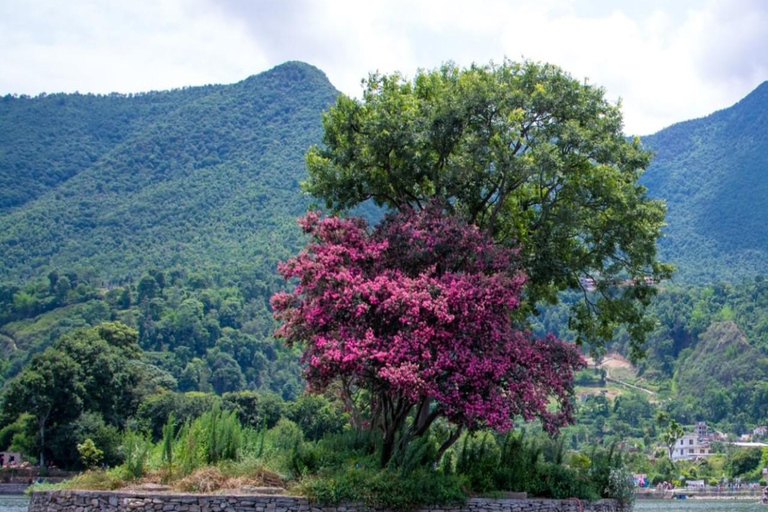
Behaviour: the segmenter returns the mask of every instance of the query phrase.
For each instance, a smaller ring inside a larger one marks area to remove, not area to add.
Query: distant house
[[[757,438],[761,438],[766,437],[767,434],[768,436],[768,427],[764,426],[758,426],[760,427],[756,427],[753,431],[753,436]]]
[[[710,440],[710,436],[707,425],[703,422],[698,422],[693,433],[685,435],[677,441],[672,450],[672,460],[694,460],[700,458],[705,458],[711,455]]]
[[[22,460],[20,452],[0,452],[0,467],[12,467],[20,464]]]

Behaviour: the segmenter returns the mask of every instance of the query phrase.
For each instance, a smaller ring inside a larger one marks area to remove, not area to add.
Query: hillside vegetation
[[[377,448],[370,439],[343,439],[344,407],[335,388],[322,397],[304,395],[298,351],[274,340],[270,296],[285,286],[276,273],[276,264],[296,254],[305,241],[295,222],[311,203],[298,184],[306,178],[304,153],[321,139],[321,114],[338,95],[321,71],[294,61],[238,83],[132,95],[49,94],[34,98],[7,96],[0,100],[0,378],[7,391],[16,376],[54,374],[69,364],[73,419],[60,409],[48,425],[47,455],[70,467],[86,466],[73,447],[92,438],[109,464],[124,463],[119,447],[131,424],[158,442],[171,412],[186,429],[201,415],[236,411],[253,444],[294,433],[283,470],[296,476],[319,469],[321,459],[335,453],[340,467],[354,467],[350,460],[366,462]],[[680,268],[672,282],[662,282],[646,313],[655,326],[648,336],[646,358],[621,371],[590,368],[579,373],[578,422],[556,441],[530,441],[521,434],[463,436],[446,471],[461,469],[476,490],[505,489],[520,478],[499,462],[525,444],[536,469],[556,482],[565,446],[584,450],[594,443],[636,445],[650,455],[664,427],[654,418],[661,409],[687,427],[701,420],[736,435],[768,422],[768,280],[767,198],[768,84],[764,84],[737,105],[701,119],[681,123],[642,140],[657,156],[641,179],[653,197],[665,199],[669,208],[662,260]],[[36,418],[4,405],[0,409],[0,449],[12,447],[32,456],[38,452]],[[568,322],[569,308],[585,295],[566,291],[558,305],[542,307],[532,323],[537,335],[552,332],[566,341],[576,340]],[[630,334],[619,329],[605,349],[627,355],[631,352]],[[104,388],[130,390],[125,407],[114,406]],[[439,444],[438,435],[413,448],[427,453]],[[335,442],[363,447],[348,458]],[[544,495],[573,495],[572,489],[538,489]],[[154,444],[154,462],[174,469]],[[557,268],[550,260],[541,260],[545,271]],[[543,479],[526,482],[533,490]],[[355,471],[344,477],[357,483]]]
[[[0,190],[0,252],[3,262],[0,279],[30,279],[56,269],[94,273],[108,283],[141,276],[141,271],[154,267],[208,268],[255,263],[271,270],[301,245],[295,218],[305,210],[308,202],[299,192],[299,183],[305,175],[303,157],[306,148],[320,139],[320,114],[338,95],[321,71],[303,63],[288,63],[233,85],[201,87],[131,96],[53,95],[34,98],[5,97],[0,108]]]
[[[765,221],[768,207],[768,81],[732,107],[714,113],[706,117],[677,124],[642,139],[644,144],[656,153],[652,163],[641,179],[651,196],[665,199],[668,207],[666,236],[660,243],[662,256],[678,266],[677,280],[699,283],[729,281],[768,272],[768,225]]]

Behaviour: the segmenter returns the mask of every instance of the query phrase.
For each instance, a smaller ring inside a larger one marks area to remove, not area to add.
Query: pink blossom
[[[538,339],[516,326],[513,313],[520,305],[526,278],[518,264],[517,252],[494,243],[479,230],[433,208],[391,215],[370,231],[363,219],[324,218],[312,211],[299,222],[312,239],[303,252],[277,267],[284,279],[298,281],[292,292],[275,294],[270,302],[280,325],[275,334],[303,347],[306,380],[319,391],[340,378],[360,389],[416,404],[429,397],[439,413],[453,422],[473,429],[488,426],[501,430],[510,429],[514,417],[539,418],[550,432],[572,421],[572,376],[584,363],[576,348],[550,336]]]

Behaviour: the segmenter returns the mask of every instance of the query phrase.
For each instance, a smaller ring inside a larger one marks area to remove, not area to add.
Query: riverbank
[[[683,499],[716,501],[720,500],[731,501],[760,501],[763,492],[759,489],[752,490],[748,489],[741,490],[695,489],[675,489],[662,491],[653,489],[655,490],[639,490],[635,491],[635,496],[637,500],[669,500],[678,499],[684,496]]]
[[[41,482],[55,484],[75,476],[79,473],[73,472],[67,472],[59,470],[49,470],[46,476],[40,476],[39,468],[35,467],[23,467],[19,468],[0,468],[0,495],[16,495],[23,494],[31,484]]]

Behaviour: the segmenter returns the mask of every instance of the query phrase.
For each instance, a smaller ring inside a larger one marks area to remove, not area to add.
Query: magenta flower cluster
[[[322,218],[313,211],[299,222],[311,238],[306,250],[278,267],[282,277],[297,284],[292,292],[273,295],[272,306],[281,325],[275,333],[290,343],[301,343],[306,377],[313,389],[322,390],[337,380],[368,391],[370,395],[417,405],[428,398],[434,410],[455,424],[472,429],[488,426],[502,431],[511,427],[514,418],[541,419],[547,430],[554,431],[572,420],[572,373],[585,364],[577,349],[551,336],[539,339],[518,328],[514,313],[519,308],[526,277],[520,269],[516,251],[498,245],[478,229],[434,208],[390,215],[371,230],[363,219]]]

